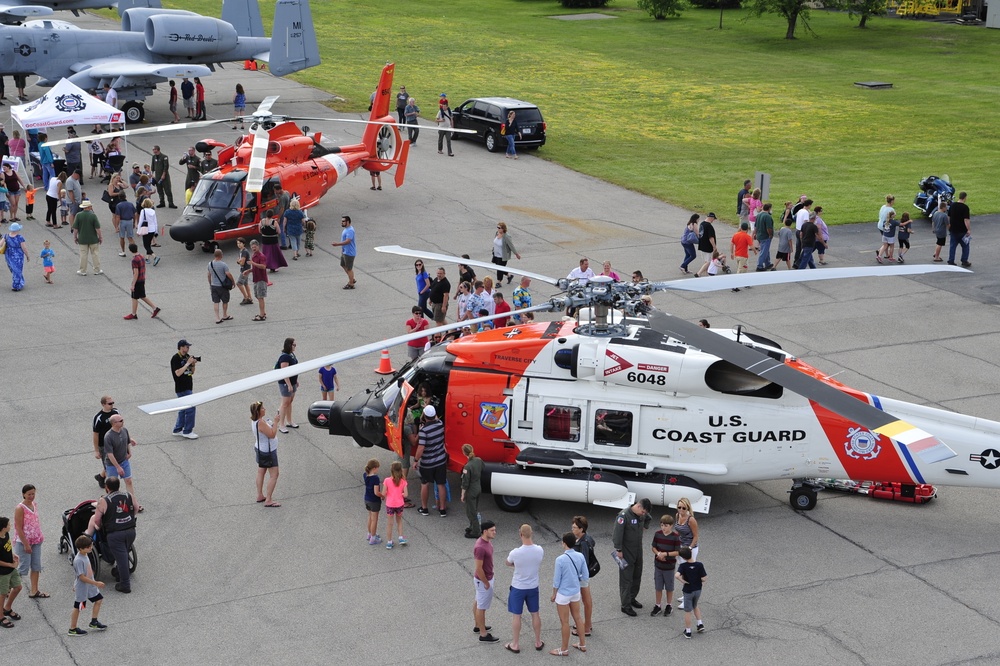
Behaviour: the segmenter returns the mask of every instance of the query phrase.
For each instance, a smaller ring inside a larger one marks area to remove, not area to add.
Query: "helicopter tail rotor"
[[[372,102],[370,116],[363,137],[363,143],[371,157],[362,163],[362,168],[376,172],[385,171],[398,164],[395,181],[398,188],[402,184],[408,152],[408,142],[404,142],[395,118],[390,113],[390,104],[393,99],[392,88],[394,63],[387,63],[383,69]]]

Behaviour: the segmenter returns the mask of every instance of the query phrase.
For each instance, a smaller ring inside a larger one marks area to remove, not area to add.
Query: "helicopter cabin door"
[[[617,403],[590,401],[588,429],[591,434],[587,447],[590,451],[620,454],[634,454],[638,451],[636,430],[639,422],[639,410],[637,406]]]

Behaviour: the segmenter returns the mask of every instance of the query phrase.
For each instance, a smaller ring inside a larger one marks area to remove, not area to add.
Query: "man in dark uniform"
[[[475,455],[473,445],[464,443],[462,450],[468,461],[463,469],[461,479],[461,501],[465,503],[467,518],[470,526],[465,530],[465,538],[478,538],[481,533],[478,506],[481,493],[481,478],[484,467],[484,461]]]
[[[627,566],[619,571],[619,580],[621,607],[622,612],[633,617],[637,615],[634,609],[642,608],[642,604],[636,601],[642,578],[643,548],[643,533],[650,523],[649,513],[651,509],[650,499],[643,498],[628,508],[622,510],[616,517],[612,538],[614,548],[618,556],[627,562]]]
[[[214,159],[212,151],[207,151],[203,153],[204,159],[201,160],[200,168],[201,174],[206,174],[216,169],[219,165],[218,161]]]
[[[106,485],[107,495],[97,502],[96,509],[87,531],[88,536],[93,536],[95,528],[102,530],[115,561],[115,567],[119,581],[115,586],[116,590],[126,594],[131,592],[130,574],[128,554],[134,543],[136,534],[136,507],[131,495],[125,491],[121,491],[119,478],[107,478]]]
[[[165,207],[165,196],[170,208],[175,209],[171,184],[169,170],[169,157],[162,153],[158,145],[154,145],[152,151],[151,166],[159,199],[158,209]]]
[[[185,186],[185,190],[193,190],[200,179],[201,173],[200,169],[201,165],[201,161],[196,154],[194,147],[190,147],[186,155],[180,159],[179,164],[186,167]]]
[[[101,405],[102,409],[94,416],[92,429],[94,435],[93,444],[95,452],[95,456],[99,459],[101,466],[101,473],[94,475],[101,489],[105,488],[105,482],[106,476],[104,462],[104,437],[111,428],[110,417],[114,415],[118,415],[119,411],[114,407],[115,403],[114,399],[109,396],[102,396],[101,401]]]

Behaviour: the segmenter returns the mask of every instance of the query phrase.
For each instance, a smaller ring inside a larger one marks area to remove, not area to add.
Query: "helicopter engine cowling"
[[[122,15],[122,30],[126,32],[144,32],[146,19],[152,16],[161,15],[201,16],[195,13],[185,10],[177,10],[158,8],[131,8],[124,11]]]
[[[145,47],[154,54],[165,56],[201,56],[222,53],[232,49],[238,44],[238,34],[232,25],[224,21],[210,17],[196,16],[157,15],[147,18],[144,29]]]

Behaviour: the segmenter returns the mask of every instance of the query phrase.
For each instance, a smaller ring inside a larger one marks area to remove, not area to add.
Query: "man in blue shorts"
[[[109,418],[111,429],[105,434],[105,459],[106,475],[108,479],[117,478],[124,480],[128,491],[135,503],[137,512],[142,512],[143,508],[139,504],[135,496],[132,474],[130,465],[131,449],[136,445],[136,441],[130,437],[128,430],[124,428],[124,419],[119,413]]]
[[[543,547],[533,544],[532,538],[533,532],[530,525],[524,523],[519,530],[522,545],[510,552],[505,565],[515,568],[508,598],[508,610],[512,615],[512,641],[504,647],[514,653],[520,653],[519,636],[521,628],[521,616],[525,603],[532,618],[532,626],[535,636],[534,648],[541,651],[544,647],[544,643],[541,639],[541,622],[539,610],[539,571],[544,555]]]

